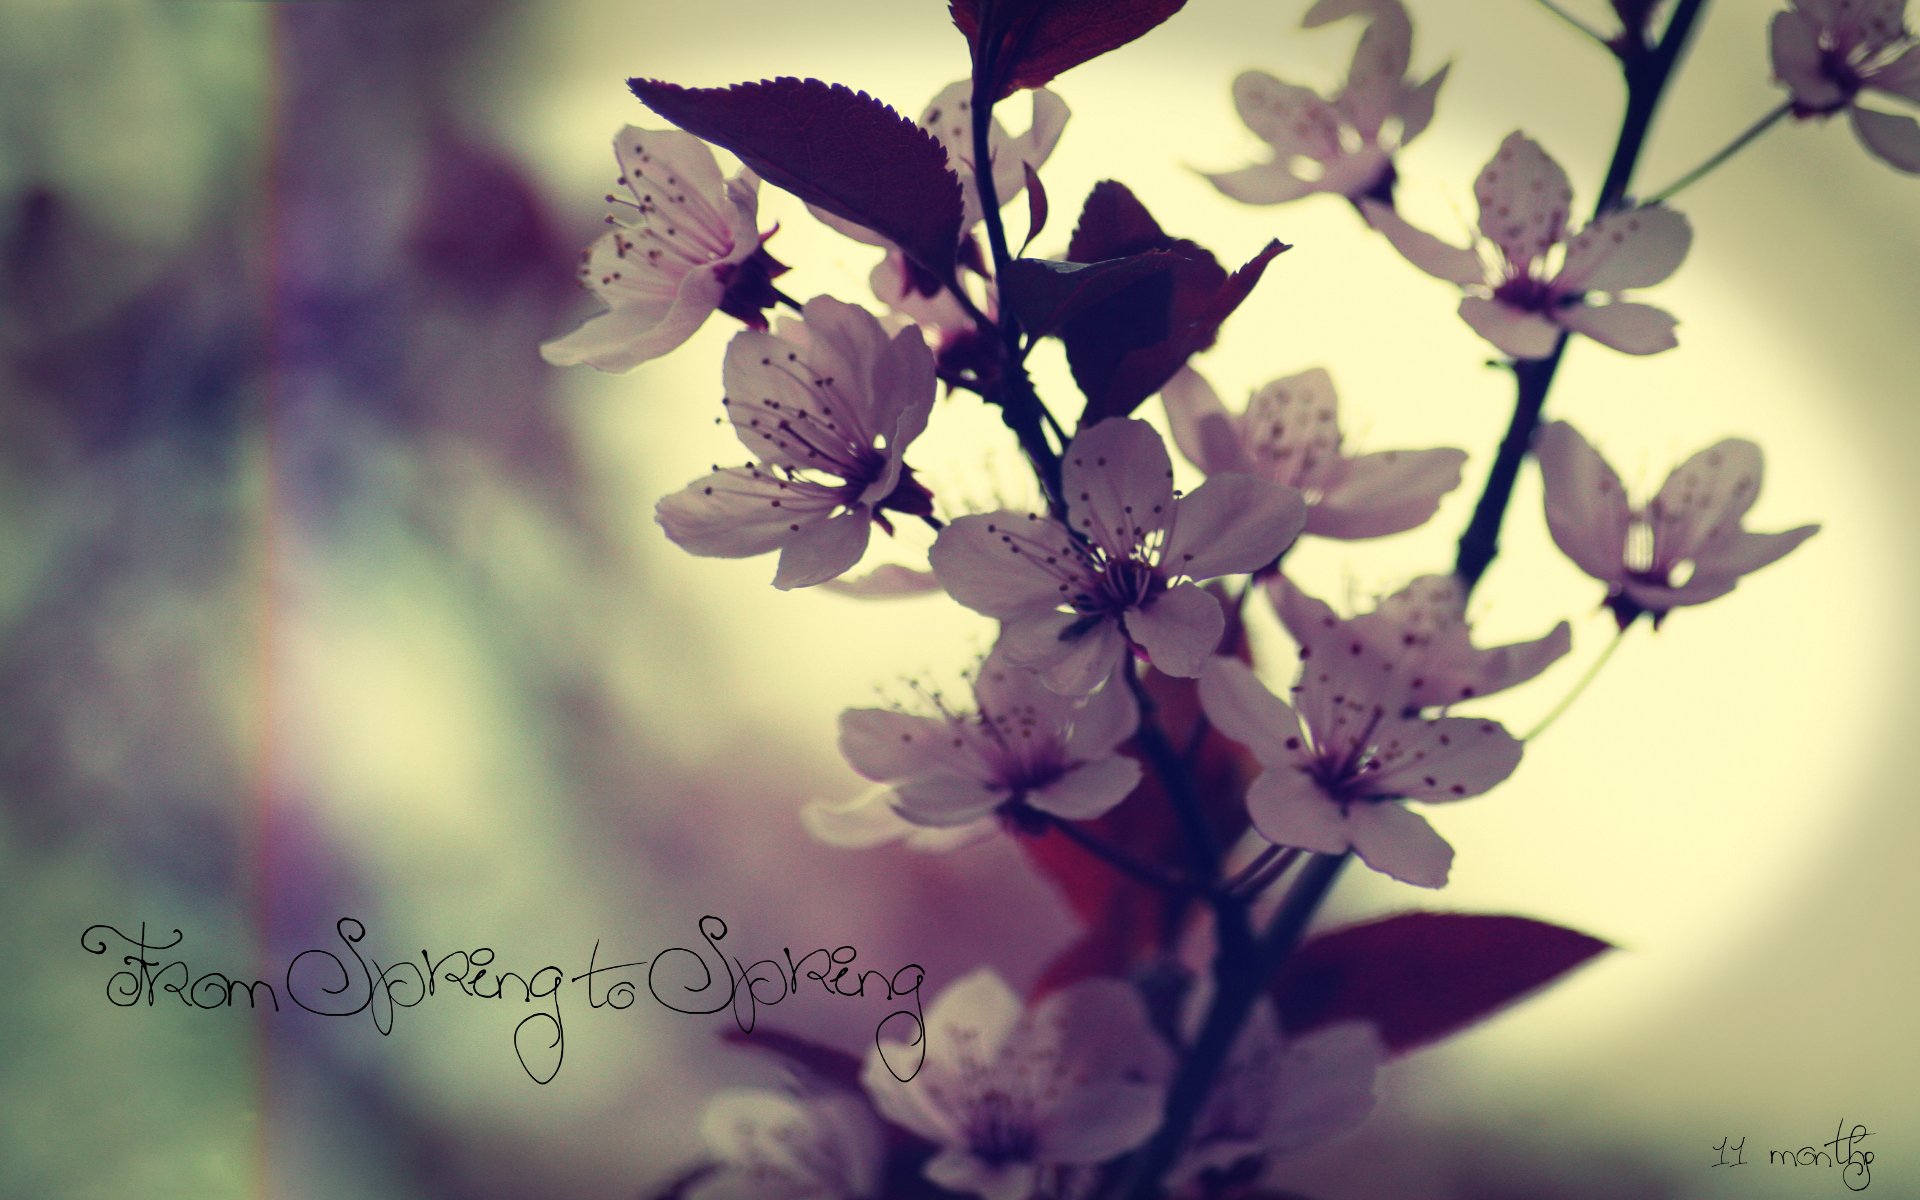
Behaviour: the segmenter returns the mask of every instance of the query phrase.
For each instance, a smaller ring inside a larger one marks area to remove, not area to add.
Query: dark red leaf
[[[1061,330],[1073,376],[1088,401],[1080,421],[1082,427],[1110,417],[1126,416],[1162,387],[1190,356],[1212,345],[1223,322],[1249,294],[1273,257],[1289,247],[1274,240],[1244,266],[1229,275],[1208,251],[1192,242],[1167,235],[1138,200],[1122,185],[1109,181],[1097,185],[1087,200],[1068,251],[1074,261],[1095,261],[1160,250],[1175,259],[1168,273],[1146,277],[1079,311]]]
[[[1186,0],[983,0],[951,0],[950,11],[955,24],[968,39],[972,51],[976,79],[986,78],[994,100],[1023,88],[1039,87],[1063,72],[1139,38],[1182,8]],[[983,29],[982,8],[987,14]]]
[[[1026,237],[1020,249],[1022,255],[1045,227],[1049,213],[1048,199],[1043,185],[1032,163],[1023,160],[1022,165],[1025,177],[1026,194],[1028,198],[1029,222]]]
[[[1586,934],[1520,916],[1412,912],[1325,933],[1304,943],[1277,975],[1272,986],[1285,1029],[1295,1034],[1347,1019],[1374,1023],[1390,1052],[1399,1053],[1436,1041],[1477,1023],[1612,947]]]
[[[1091,263],[1019,258],[1008,266],[1001,285],[1002,301],[1027,333],[1035,337],[1054,335],[1064,324],[1086,308],[1151,275],[1172,270],[1179,258],[1164,251],[1149,252]]]
[[[732,152],[765,180],[829,212],[879,233],[940,280],[951,276],[962,216],[959,180],[949,168],[945,151],[933,137],[877,99],[837,84],[786,77],[725,88],[696,89],[640,78],[627,81],[637,97],[661,116],[688,131]]]
[[[773,1053],[794,1067],[824,1083],[856,1091],[860,1090],[861,1061],[855,1055],[795,1035],[762,1028],[749,1033],[734,1029],[723,1030],[721,1038],[730,1045]]]

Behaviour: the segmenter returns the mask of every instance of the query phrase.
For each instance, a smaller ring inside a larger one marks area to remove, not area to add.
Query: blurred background
[[[771,589],[772,561],[694,560],[663,540],[653,501],[741,451],[715,419],[727,320],[625,377],[546,367],[536,348],[596,308],[572,281],[576,253],[598,233],[616,129],[651,122],[622,84],[636,73],[702,86],[790,73],[847,82],[914,114],[967,64],[941,3],[616,4],[599,0],[268,4],[5,1],[0,88],[0,926],[0,1195],[27,1197],[636,1197],[689,1162],[700,1103],[719,1086],[775,1079],[768,1061],[719,1043],[725,1017],[589,1008],[580,984],[563,991],[567,1058],[543,1088],[514,1059],[516,1008],[443,995],[398,1013],[389,1037],[366,1019],[108,1003],[116,958],[82,950],[83,928],[147,926],[195,971],[272,980],[351,915],[384,961],[490,945],[504,970],[626,961],[697,943],[700,916],[721,915],[743,954],[850,944],[876,969],[925,964],[928,996],[983,961],[1023,983],[1074,931],[1067,909],[1001,840],[948,856],[825,848],[802,832],[798,807],[860,787],[832,750],[835,716],[919,675],[951,680],[991,638],[988,624],[937,598],[879,602]],[[1726,598],[1634,635],[1505,788],[1434,816],[1458,852],[1452,886],[1435,895],[1349,873],[1329,920],[1424,906],[1525,914],[1581,928],[1621,947],[1541,998],[1390,1069],[1370,1125],[1289,1165],[1288,1186],[1311,1197],[1807,1197],[1839,1192],[1836,1171],[1710,1167],[1722,1137],[1795,1148],[1867,1124],[1876,1196],[1920,1196],[1920,1038],[1910,1021],[1916,966],[1913,581],[1920,362],[1920,184],[1868,158],[1843,125],[1787,124],[1679,198],[1697,233],[1681,274],[1646,298],[1680,316],[1682,349],[1646,360],[1576,343],[1548,410],[1579,425],[1643,497],[1688,453],[1724,435],[1759,441],[1769,474],[1750,526],[1823,532]],[[1342,80],[1357,28],[1297,29],[1305,0],[1198,0],[1156,33],[1057,81],[1074,117],[1044,176],[1055,213],[1035,252],[1061,254],[1081,197],[1103,177],[1127,182],[1168,228],[1237,263],[1274,235],[1294,244],[1198,366],[1233,404],[1268,379],[1324,364],[1339,385],[1348,435],[1364,449],[1458,445],[1475,457],[1429,528],[1371,544],[1309,544],[1296,558],[1305,582],[1349,605],[1446,566],[1511,405],[1511,381],[1454,313],[1454,291],[1411,270],[1334,198],[1257,210],[1221,198],[1195,171],[1240,167],[1262,149],[1232,114],[1229,81],[1250,66],[1326,91]],[[1453,63],[1434,127],[1401,157],[1403,206],[1450,238],[1472,223],[1471,179],[1507,131],[1522,127],[1565,165],[1586,210],[1610,153],[1621,94],[1610,60],[1533,0],[1413,1],[1415,75]],[[1524,730],[1570,690],[1610,637],[1594,586],[1552,549],[1529,468],[1473,614],[1483,640],[1512,640],[1573,620],[1574,653],[1538,681],[1482,709]],[[1677,178],[1777,101],[1764,49],[1769,2],[1714,0],[1636,178],[1643,194]],[[952,512],[1025,496],[1013,445],[965,394],[943,404],[914,462]],[[864,301],[876,252],[834,236],[770,188],[761,203],[789,293]],[[762,1019],[859,1052],[884,1008],[803,996]],[[1036,376],[1070,413],[1073,391],[1056,356]],[[872,561],[923,556],[927,538],[905,530]],[[1607,4],[1566,0],[1576,16],[1607,27]]]

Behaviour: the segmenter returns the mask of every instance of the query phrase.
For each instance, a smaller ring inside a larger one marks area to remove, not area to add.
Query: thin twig
[[[1190,894],[1198,890],[1187,881],[1170,876],[1149,865],[1102,841],[1073,822],[1057,818],[1050,825],[1090,854],[1137,881],[1167,892]]]
[[[1626,630],[1622,629],[1615,636],[1571,690],[1530,730],[1523,735],[1522,741],[1531,742],[1540,736],[1565,713],[1595,679],[1624,639]]]
[[[1612,49],[1612,42],[1607,37],[1566,10],[1553,0],[1535,0],[1540,6],[1569,25],[1580,33],[1606,47]]]
[[[1646,202],[1650,204],[1665,201],[1719,167],[1739,151],[1767,131],[1792,111],[1792,101],[1784,101],[1761,117],[1716,153],[1666,187],[1658,191]]]

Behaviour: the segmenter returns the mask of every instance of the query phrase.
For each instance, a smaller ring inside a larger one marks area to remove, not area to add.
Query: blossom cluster
[[[1070,122],[1054,76],[1149,32],[1180,3],[1126,0],[1089,33],[1066,3],[953,4],[975,67],[909,122],[862,92],[795,78],[711,90],[633,79],[634,94],[680,130],[623,129],[610,230],[584,254],[583,282],[608,308],[545,348],[550,361],[624,370],[673,350],[717,312],[745,323],[724,351],[720,413],[747,452],[658,502],[665,537],[696,556],[777,556],[776,588],[828,587],[865,599],[938,592],[992,624],[995,639],[959,703],[923,688],[919,706],[856,708],[840,715],[839,750],[872,788],[851,800],[809,803],[805,824],[833,844],[948,849],[1008,836],[1066,893],[1088,930],[1033,987],[1017,990],[989,965],[948,986],[927,1016],[922,1073],[901,1081],[878,1046],[863,1061],[816,1047],[841,1069],[715,1098],[702,1127],[711,1159],[680,1194],[692,1197],[877,1197],[925,1186],[996,1200],[1049,1196],[1243,1196],[1287,1154],[1354,1126],[1371,1108],[1377,1066],[1417,1041],[1387,998],[1357,999],[1339,1021],[1305,1012],[1285,987],[1289,957],[1336,956],[1361,980],[1386,933],[1360,926],[1301,941],[1304,921],[1349,856],[1390,879],[1429,890],[1446,885],[1455,851],[1422,813],[1500,788],[1520,768],[1527,741],[1476,709],[1488,695],[1528,684],[1575,648],[1571,622],[1541,612],[1533,640],[1484,647],[1471,636],[1471,601],[1526,457],[1538,465],[1547,531],[1625,631],[1715,599],[1804,542],[1817,526],[1761,534],[1742,525],[1761,488],[1760,448],[1730,437],[1685,460],[1647,504],[1631,504],[1617,474],[1570,423],[1540,412],[1570,338],[1644,357],[1676,347],[1676,317],[1638,298],[1683,268],[1694,234],[1682,213],[1612,180],[1582,223],[1567,172],[1525,132],[1507,132],[1472,185],[1478,225],[1463,245],[1420,228],[1396,206],[1400,150],[1430,127],[1448,66],[1412,76],[1412,20],[1399,0],[1317,0],[1306,27],[1353,18],[1364,25],[1345,83],[1327,96],[1248,70],[1229,89],[1241,120],[1269,151],[1260,163],[1206,176],[1229,199],[1268,206],[1333,194],[1414,268],[1462,289],[1458,315],[1509,361],[1517,387],[1515,433],[1500,448],[1453,571],[1409,571],[1401,588],[1345,615],[1304,588],[1288,564],[1297,542],[1393,538],[1432,522],[1464,478],[1467,448],[1364,448],[1349,442],[1331,372],[1294,361],[1232,408],[1193,365],[1283,247],[1276,241],[1236,272],[1162,228],[1123,185],[1103,183],[1088,197],[1064,258],[1011,251],[1001,208],[1024,192],[1032,243],[1050,206],[1040,174]],[[1869,149],[1904,170],[1920,170],[1920,127],[1856,102],[1867,91],[1920,100],[1920,50],[1890,0],[1797,0],[1772,23],[1773,66],[1800,118],[1847,112]],[[971,512],[929,485],[944,409],[966,392],[999,411],[1034,473],[1037,502]],[[827,227],[878,251],[870,306],[824,295],[791,300],[757,223],[762,181],[792,193]],[[1630,74],[1671,69],[1698,5],[1681,4],[1658,39],[1633,5],[1610,48]],[[1046,337],[1061,342],[1084,405],[1038,396],[1026,357]],[[1544,982],[1602,946],[1570,931],[1528,922],[1513,955],[1579,945]],[[1462,1025],[1485,1015],[1485,998],[1419,997]],[[1020,89],[1032,92],[1026,131],[1012,134],[994,110]],[[1255,656],[1247,625],[1265,620],[1294,654]],[[1150,931],[1122,917],[1140,894],[1174,915]],[[857,576],[880,530],[902,547]],[[743,167],[726,178],[708,143],[733,151]],[[1288,894],[1265,932],[1263,896]],[[1200,481],[1183,490],[1170,444]],[[1637,155],[1646,117],[1621,136]]]

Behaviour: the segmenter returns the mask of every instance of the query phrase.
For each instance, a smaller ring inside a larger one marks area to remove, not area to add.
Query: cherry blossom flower
[[[1083,701],[1048,690],[1036,675],[998,654],[987,657],[973,683],[976,712],[951,712],[934,696],[939,716],[921,716],[884,709],[848,709],[840,718],[840,749],[848,761],[865,778],[893,785],[892,808],[910,823],[933,826],[967,825],[996,812],[1017,828],[1035,822],[1035,813],[1073,820],[1096,819],[1126,798],[1140,780],[1139,763],[1115,752],[1137,727],[1137,707],[1124,685],[1110,684]]]
[[[931,497],[903,463],[904,451],[926,425],[936,389],[931,353],[917,331],[909,329],[890,337],[866,310],[823,296],[806,303],[801,322],[783,321],[777,333],[742,332],[729,345],[725,359],[726,410],[740,439],[760,457],[757,464],[717,470],[658,503],[656,517],[670,539],[694,554],[718,557],[747,557],[780,550],[775,586],[786,590],[834,579],[856,565],[867,547],[872,523],[889,529],[883,509],[921,516],[931,512]]]
[[[1790,9],[1773,17],[1770,33],[1772,63],[1776,78],[1790,89],[1794,113],[1800,118],[1823,117],[1847,110],[1856,136],[1872,154],[1899,170],[1920,174],[1920,123],[1912,117],[1860,106],[1862,91],[1875,91],[1913,103],[1920,103],[1920,42],[1903,22],[1905,0],[1793,0]]]
[[[1372,869],[1417,886],[1440,887],[1446,883],[1453,849],[1421,818],[1398,801],[1444,802],[1484,793],[1508,777],[1520,762],[1522,744],[1496,723],[1476,718],[1406,716],[1402,712],[1396,662],[1354,635],[1305,654],[1293,707],[1271,693],[1236,659],[1214,658],[1201,676],[1200,693],[1205,712],[1220,732],[1246,746],[1265,770],[1249,786],[1246,801],[1254,827],[1273,844],[1332,854],[1353,850]]]
[[[1770,535],[1743,530],[1742,520],[1756,498],[1764,472],[1761,451],[1749,440],[1725,439],[1693,455],[1673,471],[1653,499],[1643,507],[1631,506],[1617,473],[1571,425],[1557,421],[1540,428],[1533,447],[1544,479],[1546,519],[1555,542],[1579,568],[1608,586],[1607,601],[1623,629],[1642,613],[1651,614],[1656,628],[1672,608],[1711,601],[1732,591],[1741,577],[1781,558],[1818,531],[1816,524]]]
[[[1158,1126],[1173,1057],[1152,1028],[1137,993],[1114,979],[1089,980],[1055,991],[1028,1009],[996,973],[983,967],[956,982],[935,999],[926,1014],[924,1067],[911,1081],[900,1082],[886,1065],[884,1045],[868,1052],[862,1079],[880,1114],[941,1147],[925,1167],[925,1177],[944,1188],[993,1200],[1030,1200],[1048,1168],[1103,1163],[1142,1144]],[[896,1060],[906,1047],[894,1046]]]
[[[614,139],[614,150],[622,172],[619,182],[632,198],[608,195],[617,212],[606,217],[612,228],[582,254],[581,282],[609,307],[569,334],[542,345],[542,356],[555,365],[587,364],[606,371],[625,371],[681,346],[718,309],[756,328],[766,328],[760,311],[775,302],[771,279],[786,270],[761,248],[764,238],[756,231],[758,178],[746,170],[724,183],[711,150],[700,139],[678,130],[654,131],[628,126]]]
[[[867,1200],[879,1196],[884,1150],[880,1125],[865,1105],[851,1095],[790,1095],[766,1089],[725,1090],[711,1099],[701,1120],[700,1134],[720,1161],[719,1169],[687,1191],[687,1200]]]
[[[1067,693],[1086,693],[1108,676],[1131,642],[1166,674],[1195,677],[1219,642],[1226,623],[1219,602],[1193,581],[1255,571],[1273,562],[1296,537],[1305,523],[1305,503],[1298,490],[1250,475],[1222,472],[1182,499],[1173,493],[1171,464],[1159,435],[1143,421],[1115,418],[1081,431],[1065,452],[1062,475],[1067,522],[1009,510],[959,518],[941,531],[930,552],[930,565],[957,602],[1003,622],[1001,645],[1010,661],[1039,670],[1048,687]]]
[[[1263,1001],[1253,1009],[1195,1124],[1186,1147],[1167,1180],[1174,1187],[1184,1186],[1211,1172],[1233,1172],[1249,1163],[1294,1154],[1360,1125],[1374,1108],[1375,1078],[1386,1051],[1373,1027],[1361,1022],[1338,1023],[1292,1040],[1282,1036],[1271,1004]]]
[[[1458,248],[1413,227],[1388,205],[1362,200],[1364,215],[1416,268],[1469,290],[1458,311],[1468,324],[1500,350],[1519,360],[1549,356],[1564,329],[1630,354],[1652,354],[1675,346],[1674,318],[1657,308],[1616,298],[1623,290],[1653,286],[1671,276],[1690,246],[1691,228],[1681,215],[1657,204],[1607,213],[1573,235],[1566,224],[1573,193],[1564,171],[1534,142],[1518,132],[1509,135],[1476,181],[1482,237],[1472,247]],[[1591,303],[1594,296],[1609,297],[1608,304]]]
[[[1237,470],[1302,490],[1308,507],[1304,533],[1332,538],[1357,539],[1383,536],[1417,528],[1433,515],[1442,497],[1458,485],[1466,452],[1447,448],[1412,451],[1386,451],[1350,456],[1343,452],[1335,391],[1327,371],[1318,368],[1270,382],[1254,393],[1243,413],[1230,414],[1208,382],[1186,366],[1161,391],[1176,444],[1189,461],[1207,473]]]
[[[1250,204],[1278,204],[1323,191],[1356,199],[1363,196],[1390,197],[1394,174],[1392,154],[1419,135],[1432,120],[1437,93],[1449,70],[1445,66],[1417,86],[1405,78],[1410,56],[1412,25],[1400,0],[1318,0],[1302,23],[1309,28],[1348,16],[1367,16],[1371,22],[1359,42],[1345,87],[1329,100],[1260,71],[1247,71],[1234,80],[1233,95],[1241,120],[1273,149],[1271,161],[1225,173],[1205,176],[1224,194]]]
[[[1404,711],[1449,705],[1497,692],[1530,680],[1571,649],[1570,625],[1562,620],[1548,634],[1531,641],[1490,648],[1474,647],[1465,617],[1466,595],[1456,576],[1448,574],[1418,577],[1368,612],[1342,622],[1327,604],[1306,594],[1282,575],[1267,581],[1268,594],[1283,623],[1301,646],[1313,648],[1313,653],[1337,654],[1339,639],[1356,638],[1381,658],[1397,664],[1390,676],[1404,688]]]

